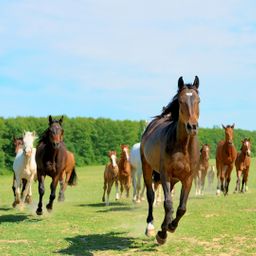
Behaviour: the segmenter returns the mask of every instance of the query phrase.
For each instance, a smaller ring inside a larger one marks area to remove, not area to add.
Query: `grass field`
[[[215,196],[215,189],[211,191],[206,191],[206,195],[202,197],[195,197],[193,188],[190,195],[187,212],[180,222],[179,226],[174,234],[168,234],[167,244],[158,247],[154,238],[149,238],[144,235],[146,225],[147,205],[145,201],[140,204],[132,204],[131,199],[123,199],[114,203],[114,188],[111,192],[110,206],[106,207],[101,203],[104,166],[98,166],[78,168],[79,183],[77,187],[68,188],[66,192],[66,200],[63,204],[55,201],[53,211],[50,215],[45,209],[45,205],[49,197],[49,178],[47,178],[46,193],[44,197],[44,216],[38,217],[35,213],[38,200],[37,183],[34,187],[33,206],[26,206],[22,209],[12,209],[13,196],[11,189],[11,176],[0,176],[0,255],[129,255],[223,255],[256,255],[256,176],[255,172],[256,160],[253,160],[249,176],[249,192],[245,194],[233,194],[235,183],[235,173],[233,169],[230,193],[227,197],[221,196]],[[155,226],[157,230],[160,228],[164,213],[162,205],[154,207]],[[177,207],[179,195],[179,186],[177,186],[174,201],[175,208]]]

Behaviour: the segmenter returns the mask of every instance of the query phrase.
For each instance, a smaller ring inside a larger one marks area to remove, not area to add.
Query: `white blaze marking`
[[[117,165],[116,160],[116,156],[115,155],[111,155],[111,156],[113,167],[116,167]]]
[[[191,97],[193,94],[194,93],[190,92],[185,94],[188,96]]]

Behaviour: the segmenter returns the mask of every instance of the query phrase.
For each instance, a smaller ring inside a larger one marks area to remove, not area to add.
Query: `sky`
[[[199,91],[201,100],[199,126],[207,128],[235,123],[236,128],[256,130],[256,1],[252,0],[214,0],[171,0],[135,0],[100,0],[46,0],[42,1],[2,0],[0,4],[0,117],[31,116],[42,117],[50,115],[58,116],[63,114],[72,117],[101,117],[122,120],[150,120],[151,117],[160,113],[163,107],[169,103],[177,90],[177,81],[182,75],[185,83],[193,83],[196,74],[200,79]]]

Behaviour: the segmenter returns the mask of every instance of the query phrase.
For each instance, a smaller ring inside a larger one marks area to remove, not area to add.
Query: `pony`
[[[196,173],[196,174],[194,178],[196,191],[196,195],[203,195],[204,193],[205,177],[206,177],[209,166],[210,150],[210,146],[207,144],[203,144],[200,150],[200,152],[199,169]]]
[[[121,147],[121,154],[120,158],[118,162],[119,173],[120,191],[120,197],[122,197],[122,194],[125,188],[126,191],[126,196],[128,199],[129,195],[129,192],[131,184],[131,169],[129,153],[129,146],[127,145],[122,144]]]
[[[237,176],[237,180],[236,185],[235,192],[243,192],[243,193],[248,191],[248,187],[247,184],[249,171],[251,160],[251,143],[250,138],[245,138],[245,139],[241,141],[242,145],[240,150],[235,161],[236,170]],[[240,180],[241,176],[243,176],[242,181],[242,186],[240,191]]]
[[[193,84],[185,84],[181,76],[178,81],[178,91],[171,102],[163,110],[162,114],[156,117],[151,121],[142,135],[141,146],[141,157],[143,174],[147,192],[148,210],[146,235],[150,236],[154,233],[153,216],[154,191],[152,187],[152,172],[154,170],[160,173],[160,178],[164,193],[164,204],[165,214],[163,222],[161,226],[161,231],[158,231],[156,237],[158,244],[165,244],[167,237],[167,231],[171,232],[175,231],[181,218],[185,214],[187,201],[192,184],[194,174],[198,169],[200,151],[198,137],[199,104],[200,100],[198,91],[199,85],[199,78],[196,76]],[[176,218],[172,219],[173,207],[171,192],[174,186],[179,180],[182,185],[179,205],[177,209]]]
[[[15,195],[15,199],[13,203],[13,207],[14,207],[21,202],[24,203],[25,200],[28,204],[32,202],[32,183],[36,175],[37,169],[35,158],[36,150],[33,145],[36,138],[37,138],[35,132],[25,131],[23,137],[23,144],[19,141],[17,144],[18,150],[13,164],[14,176],[15,182],[14,183],[13,190]],[[21,187],[23,185],[24,189],[21,198]],[[26,183],[23,183],[24,178],[26,181]]]
[[[39,142],[37,146],[36,157],[37,168],[38,174],[38,184],[39,200],[38,207],[36,211],[37,215],[42,215],[43,211],[42,207],[43,205],[42,201],[45,191],[44,182],[46,175],[51,177],[52,181],[50,187],[51,191],[50,195],[49,202],[46,207],[49,212],[52,210],[54,201],[56,196],[56,188],[59,180],[60,180],[60,184],[63,183],[63,176],[66,169],[68,157],[68,152],[65,145],[63,140],[64,136],[64,130],[62,126],[63,120],[63,116],[58,120],[53,119],[51,114],[48,119],[49,121],[48,128],[44,131],[40,137]],[[76,177],[75,169],[72,170],[73,175],[71,174],[69,183],[72,184]]]
[[[63,173],[59,180],[60,186],[58,201],[61,202],[65,200],[65,196],[64,193],[67,187],[67,185],[74,186],[72,185],[77,185],[77,176],[75,168],[75,158],[73,153],[69,151],[67,151],[66,165]]]
[[[214,180],[215,173],[216,173],[214,165],[211,165],[209,169],[207,174],[208,186],[208,190],[211,190],[212,188],[212,187]]]
[[[109,150],[108,155],[110,162],[106,164],[104,172],[104,181],[102,201],[106,203],[105,204],[107,207],[109,204],[109,196],[114,182],[115,182],[116,192],[116,200],[120,199],[119,198],[118,187],[118,181],[119,169],[117,163],[117,158],[116,151],[110,151]],[[107,198],[105,201],[105,194],[107,190]]]
[[[233,132],[235,124],[232,125],[227,125],[226,128],[223,124],[222,126],[225,131],[225,140],[220,141],[217,145],[216,152],[216,157],[217,179],[218,181],[217,186],[217,190],[216,194],[219,195],[221,190],[225,196],[228,194],[229,185],[231,178],[231,173],[237,156],[237,152],[235,146],[233,142],[233,136],[234,138]]]
[[[130,161],[132,177],[133,193],[133,201],[139,203],[143,198],[144,193],[145,189],[145,185],[143,181],[142,190],[141,189],[142,168],[140,153],[140,143],[137,143],[133,145],[130,152]]]

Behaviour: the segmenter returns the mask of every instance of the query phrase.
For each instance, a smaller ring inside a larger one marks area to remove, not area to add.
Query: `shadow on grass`
[[[95,203],[85,204],[80,204],[77,206],[82,207],[88,207],[86,206],[91,207],[105,207],[105,203],[103,202],[99,203]],[[128,205],[122,202],[110,202],[110,206],[126,206]]]
[[[14,208],[8,207],[4,207],[6,208],[0,207],[0,211],[8,211],[12,209]]]
[[[39,219],[33,219],[35,218],[31,219],[30,216],[31,215],[21,214],[7,214],[9,215],[4,215],[0,216],[0,223],[12,223],[26,221],[33,222],[37,222],[42,220]]]
[[[93,253],[101,251],[106,253],[106,255],[111,255],[111,252],[108,253],[107,251],[114,251],[121,252],[119,251],[137,252],[156,251],[157,245],[150,242],[150,246],[144,246],[138,243],[137,239],[123,235],[126,233],[116,232],[110,232],[103,234],[93,234],[85,236],[80,235],[75,237],[70,238],[66,238],[66,240],[70,245],[69,247],[56,252],[61,254],[68,255],[81,256],[79,255],[91,256],[95,254]],[[140,240],[141,244],[144,242]]]

